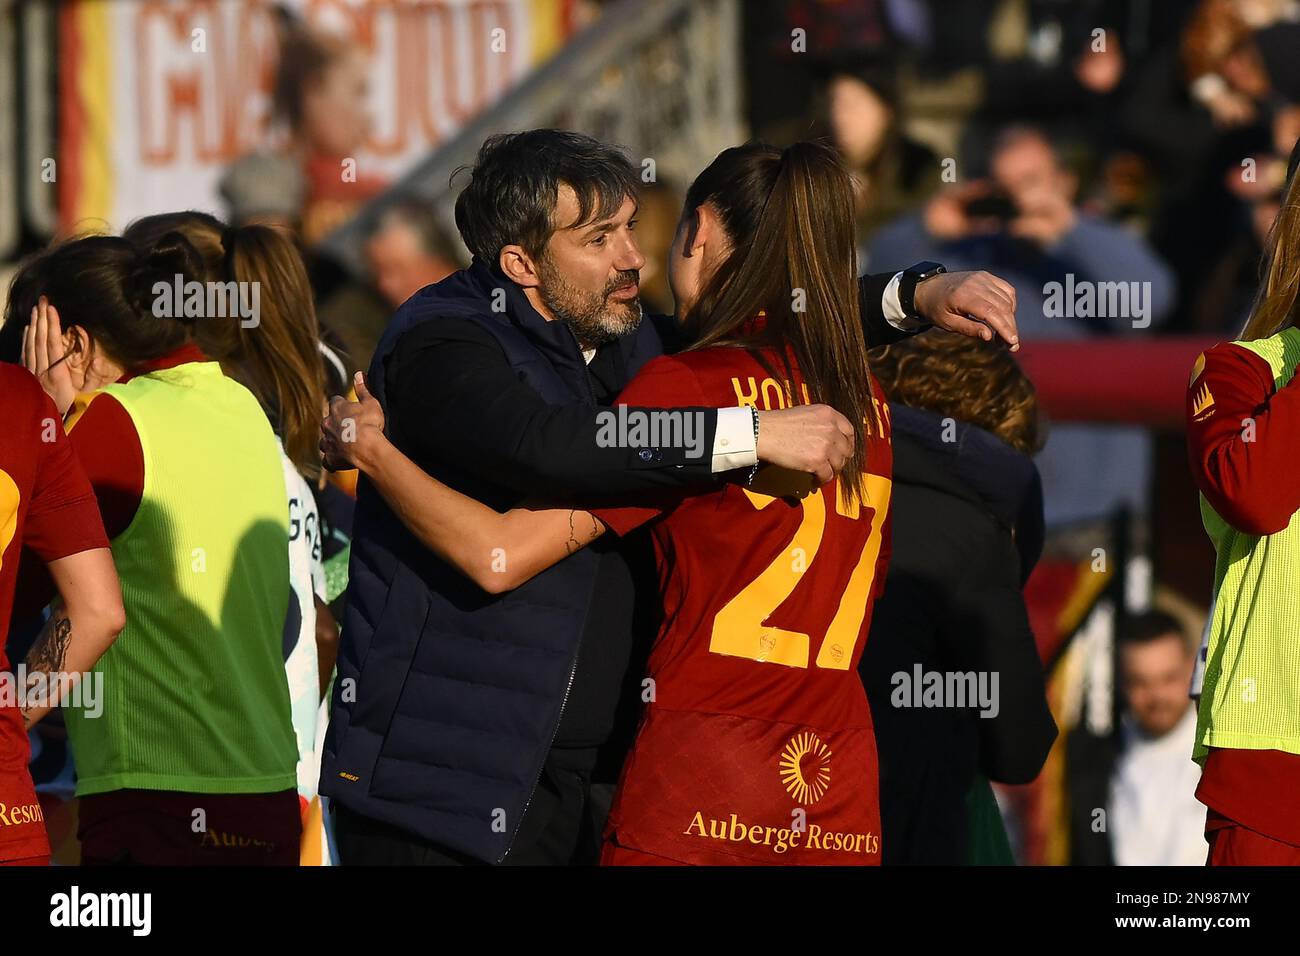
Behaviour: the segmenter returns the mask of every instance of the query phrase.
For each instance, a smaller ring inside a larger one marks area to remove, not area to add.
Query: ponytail
[[[879,433],[858,298],[853,192],[850,177],[833,148],[821,142],[799,142],[783,150],[759,142],[724,150],[696,180],[688,192],[684,216],[689,218],[706,202],[716,210],[732,243],[732,252],[710,275],[684,320],[696,338],[692,350],[723,344],[747,348],[773,377],[778,377],[758,349],[775,348],[782,357],[786,381],[793,383],[791,353],[812,401],[829,404],[847,417],[855,429],[856,450],[839,477],[847,500],[863,499],[867,464],[867,422]],[[791,387],[786,396],[792,404],[804,397]],[[761,329],[753,321],[760,311],[766,314]]]

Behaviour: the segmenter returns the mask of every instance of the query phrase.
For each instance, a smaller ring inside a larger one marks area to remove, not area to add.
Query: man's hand
[[[1019,341],[1015,317],[1016,295],[1014,288],[1007,282],[985,271],[942,273],[920,282],[915,289],[914,302],[918,314],[938,328],[992,341],[995,334],[1005,340],[1014,352],[1019,349]]]
[[[796,405],[784,410],[759,411],[758,460],[784,468],[814,474],[819,485],[831,481],[852,455],[854,450],[854,430],[846,417],[826,404]]]
[[[325,466],[332,471],[360,468],[363,472],[370,465],[376,445],[386,440],[383,435],[385,420],[382,406],[368,391],[363,373],[357,372],[353,383],[359,401],[353,402],[336,395],[329,402],[329,415],[322,420],[320,447]]]
[[[968,206],[972,201],[990,196],[993,186],[986,180],[971,180],[964,183],[938,191],[924,207],[923,220],[926,231],[934,239],[945,242],[959,240],[971,235],[996,232],[1002,226],[996,218],[973,218],[967,214]]]

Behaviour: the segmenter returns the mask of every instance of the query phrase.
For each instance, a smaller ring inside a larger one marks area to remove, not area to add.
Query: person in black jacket
[[[577,132],[534,130],[487,139],[456,205],[458,229],[476,258],[470,267],[412,296],[394,315],[372,361],[367,382],[386,413],[388,438],[423,470],[462,492],[503,511],[529,498],[709,491],[731,470],[743,475],[760,459],[829,479],[846,457],[848,421],[823,405],[752,414],[749,408],[695,409],[703,426],[692,447],[602,447],[599,412],[664,345],[656,320],[643,321],[637,294],[642,258],[634,232],[638,175],[624,153]],[[363,477],[358,488],[347,607],[320,788],[336,805],[336,830],[343,863],[561,863],[594,858],[593,823],[601,814],[593,788],[601,747],[610,740],[636,628],[656,623],[637,614],[638,580],[654,583],[637,541],[603,541],[564,560],[508,595],[489,596],[423,547]],[[1014,294],[1007,284],[985,273],[947,274],[927,268],[863,279],[859,288],[869,344],[902,338],[924,322],[1015,342]]]
[[[890,401],[894,442],[893,551],[883,597],[878,601],[860,667],[875,723],[881,773],[882,854],[884,864],[963,864],[987,857],[988,825],[1002,861],[1011,862],[985,777],[1005,783],[1026,783],[1038,774],[1057,732],[1046,701],[1044,677],[1020,590],[1043,549],[1042,485],[1030,456],[1040,445],[1036,398],[1031,384],[1005,349],[938,331],[873,351],[871,365]],[[972,826],[978,808],[983,810],[981,826]]]

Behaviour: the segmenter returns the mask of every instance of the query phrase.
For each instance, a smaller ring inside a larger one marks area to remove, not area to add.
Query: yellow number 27
[[[765,621],[793,592],[804,575],[811,571],[824,534],[826,517],[824,496],[818,490],[801,500],[802,519],[788,546],[716,614],[709,649],[713,653],[794,667],[809,667],[810,634],[765,625]],[[844,670],[849,669],[874,582],[875,568],[882,544],[883,525],[888,509],[892,487],[890,479],[871,474],[866,475],[866,498],[873,508],[870,533],[839,601],[837,610],[824,635],[815,662],[817,667]],[[855,519],[859,516],[858,502],[846,502],[837,494],[837,513]],[[778,499],[743,489],[755,508],[762,510]]]

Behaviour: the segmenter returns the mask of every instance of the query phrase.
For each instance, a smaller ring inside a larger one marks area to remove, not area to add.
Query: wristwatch
[[[914,299],[916,288],[920,282],[947,271],[942,264],[931,261],[924,261],[914,265],[903,271],[899,285],[899,299],[905,317],[921,319],[916,309]]]

